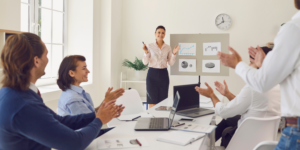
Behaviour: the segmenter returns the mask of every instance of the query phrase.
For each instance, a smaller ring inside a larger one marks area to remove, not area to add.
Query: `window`
[[[46,74],[39,79],[36,84],[39,86],[44,85],[55,84],[57,79],[59,66],[63,58],[66,51],[66,0],[21,0],[21,31],[31,32],[36,34],[40,36],[42,40],[45,44],[48,50],[48,57],[49,61],[47,66],[45,69]]]

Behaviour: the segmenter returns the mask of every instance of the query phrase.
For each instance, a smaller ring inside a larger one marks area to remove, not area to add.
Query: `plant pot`
[[[135,70],[135,79],[140,81],[141,80],[146,80],[146,71]]]

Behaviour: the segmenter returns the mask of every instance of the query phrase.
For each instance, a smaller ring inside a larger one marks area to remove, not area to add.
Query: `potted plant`
[[[139,59],[136,57],[134,62],[132,62],[127,59],[124,60],[122,64],[123,66],[134,69],[135,71],[135,73],[136,79],[140,80],[144,80],[145,78],[144,76],[146,75],[142,75],[141,71],[142,72],[143,72],[148,69],[148,65],[144,65],[141,59]]]

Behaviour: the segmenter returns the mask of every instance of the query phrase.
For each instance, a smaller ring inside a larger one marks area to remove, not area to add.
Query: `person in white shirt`
[[[156,104],[160,102],[168,97],[169,81],[169,77],[167,69],[167,65],[168,63],[171,67],[175,62],[176,54],[179,50],[181,46],[175,46],[174,50],[172,51],[171,47],[165,43],[163,39],[164,39],[166,30],[164,26],[158,26],[155,32],[156,42],[148,44],[147,47],[144,43],[143,48],[144,52],[143,63],[145,65],[149,64],[149,68],[146,80],[147,98],[147,103],[149,104],[149,108],[153,107]]]
[[[293,16],[292,20],[283,25],[279,31],[274,41],[274,48],[265,58],[260,48],[256,49],[249,47],[250,53],[254,52],[255,61],[262,62],[262,67],[258,70],[248,67],[242,60],[240,56],[233,48],[229,47],[232,54],[218,53],[218,57],[223,65],[233,68],[238,75],[243,78],[244,81],[255,90],[262,93],[266,92],[276,85],[280,83],[281,91],[281,115],[286,119],[286,124],[279,142],[275,150],[284,149],[296,149],[296,146],[299,145],[300,133],[300,66],[300,41],[299,43],[300,35],[300,11],[299,11]],[[296,8],[300,10],[300,4],[300,0],[294,0]]]
[[[248,85],[245,85],[237,96],[233,95],[229,90],[224,79],[224,85],[217,81],[215,82],[216,90],[220,92],[224,96],[228,98],[229,102],[227,103],[220,102],[213,92],[210,86],[206,82],[207,89],[197,87],[195,88],[198,93],[204,96],[211,98],[213,103],[215,107],[215,113],[223,118],[223,119],[217,126],[215,134],[215,139],[217,142],[222,136],[221,142],[221,146],[227,147],[236,130],[246,118],[251,117],[268,118],[266,117],[280,116],[280,99],[279,86],[276,87],[268,92],[264,94],[258,92],[253,89]],[[259,68],[254,62],[250,55],[250,62],[249,66],[255,68]],[[267,53],[271,50],[264,46],[264,52]]]

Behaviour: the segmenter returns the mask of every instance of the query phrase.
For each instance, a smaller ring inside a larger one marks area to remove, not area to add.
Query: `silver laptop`
[[[180,97],[178,91],[175,96],[174,101],[172,108],[170,112],[169,118],[140,118],[137,122],[135,127],[135,131],[163,131],[168,130],[171,128],[176,111],[178,104],[180,100]]]

